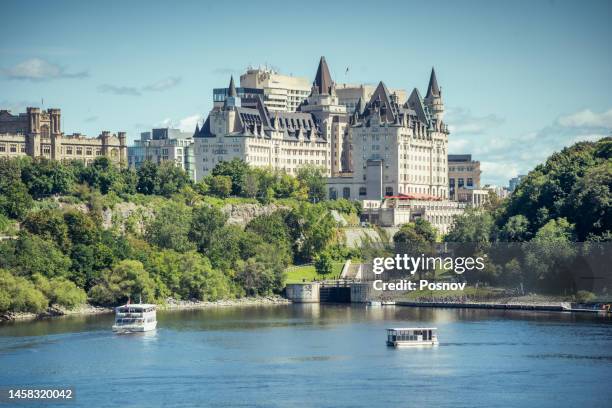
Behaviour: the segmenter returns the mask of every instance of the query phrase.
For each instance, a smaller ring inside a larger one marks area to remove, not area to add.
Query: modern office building
[[[17,157],[21,156],[40,157],[55,160],[66,161],[77,160],[87,164],[91,164],[96,157],[105,156],[118,165],[126,165],[127,159],[126,132],[118,132],[114,134],[108,131],[102,131],[98,137],[88,137],[79,133],[65,135],[61,129],[61,109],[48,109],[44,111],[35,107],[28,107],[27,112],[14,115],[7,110],[0,110],[0,157]]]
[[[448,170],[447,166],[448,140],[448,126],[443,122],[444,108],[441,91],[438,85],[435,73],[432,69],[426,97],[422,98],[416,87],[406,102],[401,104],[396,94],[392,94],[381,81],[370,99],[365,105],[357,107],[351,115],[349,130],[349,138],[352,150],[352,172],[328,179],[328,193],[330,197],[340,197],[359,200],[379,200],[386,196],[409,195],[423,199],[444,199],[448,197]]]
[[[240,76],[240,87],[244,90],[255,89],[259,89],[263,90],[263,102],[269,111],[290,112],[296,111],[299,105],[309,96],[311,89],[310,81],[306,78],[283,75],[269,68],[249,68],[246,73]],[[238,89],[235,90],[240,98]]]
[[[476,190],[480,189],[480,181],[481,177],[480,162],[473,160],[471,154],[448,154],[448,171],[449,193],[449,199],[457,201],[462,201],[462,197],[467,197],[470,193],[459,194],[459,190],[467,189],[472,190]]]
[[[157,164],[164,162],[170,161],[187,172],[191,179],[195,180],[194,145],[192,134],[187,132],[183,132],[178,129],[166,128],[156,128],[149,132],[145,132],[141,133],[140,140],[136,140],[133,146],[128,147],[128,162],[130,167],[139,168],[146,160]]]

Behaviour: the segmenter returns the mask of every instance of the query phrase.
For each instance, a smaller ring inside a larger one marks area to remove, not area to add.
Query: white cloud
[[[167,90],[178,85],[181,81],[181,77],[168,77],[151,84],[140,87],[134,86],[120,86],[109,84],[103,84],[98,87],[98,91],[102,93],[111,93],[117,95],[139,96],[144,92],[159,92]]]
[[[22,80],[41,81],[65,78],[82,78],[88,76],[87,71],[75,72],[69,72],[63,67],[39,58],[31,58],[8,68],[2,70],[5,76],[11,79]]]
[[[586,109],[579,112],[561,117],[558,120],[559,125],[566,127],[575,128],[591,127],[592,128],[612,128],[612,109],[600,113],[596,113],[588,109]]]
[[[126,86],[117,86],[109,84],[103,84],[98,87],[98,91],[102,93],[108,93],[118,95],[123,95],[138,96],[142,94],[136,87]]]
[[[188,116],[178,120],[167,118],[155,124],[154,127],[164,127],[175,128],[180,130],[184,132],[192,132],[195,130],[196,124],[200,125],[202,124],[203,116],[199,114],[193,114],[195,115]]]
[[[477,135],[487,133],[490,129],[495,128],[504,123],[505,119],[493,114],[482,116],[474,116],[469,109],[459,108],[450,108],[446,115],[445,122],[449,123],[449,129],[452,134],[458,134]]]
[[[154,83],[143,87],[142,89],[145,91],[164,91],[173,87],[177,86],[181,81],[181,77],[168,77],[158,81]]]

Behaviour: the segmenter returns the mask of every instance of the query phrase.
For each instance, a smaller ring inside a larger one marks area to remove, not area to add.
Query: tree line
[[[101,305],[118,305],[130,298],[162,303],[167,298],[208,300],[279,293],[284,284],[284,269],[291,263],[313,262],[321,257],[341,257],[347,253],[335,231],[336,224],[329,212],[330,207],[347,212],[359,211],[351,202],[324,202],[324,179],[320,169],[305,166],[296,177],[267,169],[252,168],[238,160],[220,163],[209,176],[197,183],[192,182],[184,171],[170,163],[154,164],[146,161],[138,170],[117,167],[101,156],[88,167],[79,162],[65,163],[42,159],[0,159],[0,229],[6,237],[0,243],[0,311],[40,311],[52,304],[74,307],[87,301]],[[137,201],[139,196],[158,196],[142,231],[129,228],[103,228],[102,207],[111,203]],[[282,199],[283,209],[254,218],[244,227],[228,224],[228,217],[220,208],[228,196],[258,200],[263,203]],[[221,199],[217,206],[200,199],[212,196]],[[58,205],[56,200],[61,197],[61,202],[75,205]]]

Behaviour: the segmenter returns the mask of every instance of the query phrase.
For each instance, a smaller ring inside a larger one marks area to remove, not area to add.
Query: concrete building
[[[123,165],[127,164],[126,132],[113,133],[104,130],[98,137],[88,137],[79,133],[65,135],[61,129],[61,109],[49,109],[45,111],[35,107],[28,107],[27,112],[14,115],[7,110],[0,110],[0,157],[17,157],[21,156],[42,157],[54,160],[67,161],[78,160],[90,165],[96,157],[105,156],[118,165]]]
[[[306,78],[289,76],[280,74],[273,70],[268,68],[249,68],[246,73],[240,76],[240,87],[244,89],[259,89],[263,90],[263,102],[269,111],[290,112],[296,111],[298,107],[309,95],[311,90],[310,81]]]
[[[446,234],[450,229],[455,217],[463,213],[466,207],[466,204],[420,194],[399,194],[401,195],[387,197],[383,200],[364,200],[362,203],[363,208],[362,213],[362,220],[384,227],[393,227],[412,222],[421,218],[430,222],[437,230],[441,234]]]
[[[337,84],[336,88],[339,104],[345,106],[348,112],[354,112],[360,100],[363,101],[369,101],[376,90],[376,86],[363,84],[348,84],[345,83],[341,84]],[[396,95],[399,103],[404,104],[407,100],[407,92],[403,89],[390,89],[390,93]]]
[[[461,196],[457,193],[461,190],[480,189],[480,179],[481,177],[480,162],[473,160],[471,154],[448,154],[448,170],[449,192],[449,199],[457,201],[462,201],[461,197],[467,197],[468,193],[464,192]],[[470,200],[463,202],[470,202]]]
[[[519,175],[515,177],[514,177],[509,180],[509,185],[508,190],[511,194],[516,189],[522,180],[523,179],[527,176],[525,175]]]
[[[135,141],[134,145],[128,147],[128,163],[130,167],[139,168],[146,161],[150,161],[157,164],[168,161],[174,162],[176,166],[185,170],[192,180],[195,180],[194,146],[193,135],[187,132],[182,132],[178,129],[164,128],[156,128],[149,132],[142,132],[140,140]]]
[[[381,81],[367,104],[360,103],[351,115],[349,130],[349,138],[351,149],[352,172],[328,179],[328,193],[330,197],[335,196],[358,200],[380,200],[384,197],[400,194],[422,194],[443,199],[448,198],[448,170],[447,166],[448,134],[448,127],[443,121],[444,109],[441,92],[434,71],[432,70],[426,98],[421,98],[419,91],[415,88],[405,104],[400,104],[397,95],[393,95]]]

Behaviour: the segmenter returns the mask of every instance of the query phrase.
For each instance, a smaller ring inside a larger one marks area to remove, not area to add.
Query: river
[[[227,308],[158,312],[158,330],[144,335],[115,335],[110,330],[112,315],[68,317],[30,322],[5,323],[0,325],[0,386],[72,387],[76,398],[69,403],[41,404],[21,403],[15,406],[86,407],[190,407],[213,406],[245,407],[529,407],[610,406],[612,399],[612,319],[605,317],[539,312],[378,307],[315,304]],[[392,349],[385,346],[385,327],[438,326],[440,345],[434,348]]]

